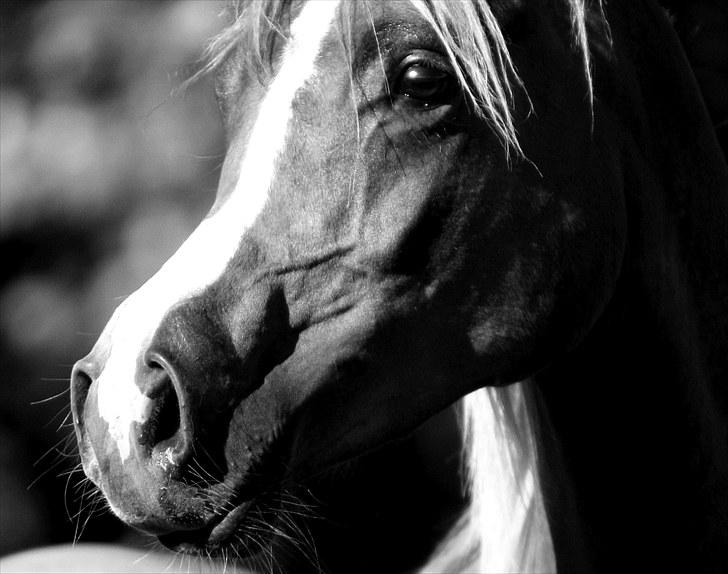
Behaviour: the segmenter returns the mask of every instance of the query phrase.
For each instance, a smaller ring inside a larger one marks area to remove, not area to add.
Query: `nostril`
[[[153,401],[153,405],[145,423],[142,428],[142,432],[139,440],[140,444],[152,447],[175,436],[180,429],[180,407],[178,398],[171,380],[166,376],[159,377],[155,386],[154,393],[149,396]]]
[[[185,404],[180,385],[178,373],[162,353],[148,351],[144,358],[144,366],[139,372],[138,384],[141,390],[150,400],[146,415],[138,430],[137,440],[140,445],[149,449],[149,453],[156,459],[155,453],[161,455],[166,464],[172,463],[179,469],[189,456],[192,442],[190,419],[183,411]]]
[[[74,425],[78,428],[83,425],[83,416],[85,404],[89,390],[93,381],[92,377],[88,374],[88,370],[80,361],[74,365],[71,377],[71,406]]]

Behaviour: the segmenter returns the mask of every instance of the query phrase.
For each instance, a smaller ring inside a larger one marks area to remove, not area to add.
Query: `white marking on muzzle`
[[[248,141],[235,188],[224,204],[205,219],[179,249],[153,277],[119,306],[99,339],[99,355],[108,357],[98,381],[98,413],[107,422],[110,435],[116,444],[122,461],[127,461],[131,452],[131,422],[143,422],[151,410],[150,399],[143,395],[135,383],[137,365],[165,314],[177,303],[199,293],[221,276],[237,250],[243,233],[252,225],[265,206],[276,169],[276,162],[285,144],[295,95],[315,74],[315,64],[325,38],[331,26],[339,1],[308,1],[291,27],[291,38],[286,48],[281,67],[259,107],[258,116]]]

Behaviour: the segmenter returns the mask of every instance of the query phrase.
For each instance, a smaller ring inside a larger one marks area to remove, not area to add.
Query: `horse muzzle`
[[[154,367],[143,370],[149,382],[146,388],[149,401],[144,420],[130,423],[129,439],[132,445],[128,456],[123,457],[106,420],[99,414],[97,385],[91,374],[94,366],[87,360],[79,361],[73,369],[71,389],[73,419],[84,471],[103,493],[114,513],[128,525],[160,537],[160,541],[171,548],[188,552],[208,551],[224,544],[245,518],[259,491],[248,475],[272,477],[276,474],[259,463],[267,451],[266,441],[256,444],[252,439],[245,449],[248,457],[237,455],[234,469],[229,468],[224,456],[212,460],[213,451],[203,446],[204,431],[196,432],[195,410],[178,379],[179,375],[158,355]]]
[[[109,423],[99,414],[98,387],[92,374],[94,370],[92,361],[82,360],[75,365],[72,376],[71,397],[74,426],[85,473],[104,493],[113,511],[128,524],[152,534],[160,534],[182,529],[195,529],[205,525],[207,513],[202,503],[197,500],[196,489],[184,480],[183,475],[192,455],[194,425],[186,399],[175,385],[175,375],[161,366],[145,369],[147,403],[142,420],[130,422],[127,436],[119,436],[118,432],[111,432]],[[129,440],[129,451],[125,457],[118,441]]]
[[[222,537],[229,522],[243,512],[227,512],[233,508],[242,507],[255,495],[250,474],[267,476],[274,473],[260,470],[275,436],[277,418],[254,393],[261,385],[271,367],[267,360],[271,346],[253,334],[245,338],[249,343],[245,353],[228,338],[218,322],[187,304],[172,311],[158,327],[146,349],[122,377],[106,345],[100,342],[92,353],[74,365],[71,381],[71,403],[74,425],[85,474],[101,489],[115,514],[129,525],[155,535],[184,531],[199,531],[200,536]],[[248,321],[248,325],[260,331],[260,321]]]

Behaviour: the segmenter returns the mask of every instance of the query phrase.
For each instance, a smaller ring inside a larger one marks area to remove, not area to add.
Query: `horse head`
[[[622,120],[593,93],[590,58],[601,57],[593,46],[609,47],[609,33],[594,14],[586,19],[581,2],[422,2],[416,0],[386,3],[353,2],[249,3],[220,43],[227,41],[217,71],[217,90],[229,143],[215,203],[206,218],[158,273],[119,306],[90,354],[76,364],[72,378],[72,409],[84,469],[123,521],[156,535],[171,548],[210,551],[239,543],[245,523],[261,516],[275,522],[275,506],[266,495],[405,433],[473,390],[506,385],[531,377],[581,344],[617,289],[627,244],[627,216],[621,149]],[[587,32],[599,38],[587,47]]]

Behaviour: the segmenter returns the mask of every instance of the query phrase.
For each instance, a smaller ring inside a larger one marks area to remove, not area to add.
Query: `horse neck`
[[[699,323],[687,302],[690,291],[675,268],[655,278],[653,265],[634,261],[626,273],[612,304],[583,345],[535,377],[542,408],[541,470],[544,494],[559,571],[620,571],[626,562],[649,571],[670,570],[670,566],[683,566],[686,571],[711,571],[727,560],[726,519],[727,482],[725,429],[711,385],[711,371],[699,340]],[[659,289],[652,283],[664,281]],[[577,555],[588,563],[578,563]]]
[[[668,224],[672,219],[660,197],[662,186],[643,186],[638,218],[646,231],[636,231],[631,238],[622,275],[612,301],[584,343],[534,378],[541,413],[541,468],[547,512],[560,571],[619,571],[626,562],[652,572],[681,566],[687,571],[718,571],[728,560],[728,482],[725,395],[725,362],[728,352],[719,334],[721,316],[710,317],[711,304],[699,303],[706,287],[695,282],[695,271],[684,262],[679,232]],[[584,546],[581,555],[588,563],[578,563],[575,545]],[[711,286],[726,295],[725,284]]]
[[[628,129],[614,137],[622,144],[624,184],[631,228],[623,271],[610,304],[583,343],[532,379],[507,389],[482,389],[463,399],[470,441],[466,455],[473,501],[466,517],[426,570],[551,571],[554,559],[560,572],[621,571],[626,566],[647,571],[721,571],[728,562],[728,460],[725,420],[728,407],[728,221],[728,171],[679,43],[656,4],[648,2],[606,4],[619,68],[612,79],[597,76],[596,82],[614,82],[615,111]]]
[[[629,233],[622,273],[610,304],[582,344],[535,378],[553,447],[542,455],[545,498],[559,570],[586,571],[571,558],[576,530],[593,570],[615,571],[625,568],[651,570],[720,571],[728,561],[728,460],[725,421],[727,411],[728,342],[728,173],[690,72],[670,28],[651,3],[621,3],[609,14],[621,73],[622,109],[629,119],[621,141]],[[563,512],[564,499],[576,500],[575,515]]]

